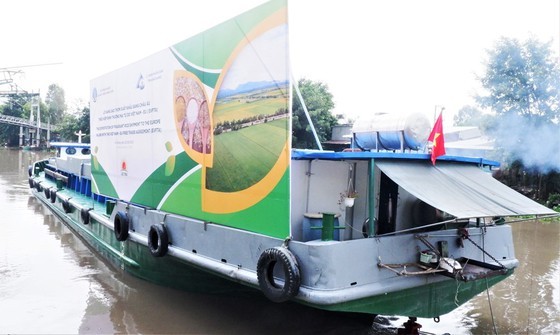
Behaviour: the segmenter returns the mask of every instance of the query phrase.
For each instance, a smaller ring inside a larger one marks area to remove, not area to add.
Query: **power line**
[[[61,62],[58,62],[54,63],[50,63],[34,64],[30,65],[16,66],[0,68],[0,70],[5,70],[23,68],[33,67],[46,66],[59,65],[64,64]]]

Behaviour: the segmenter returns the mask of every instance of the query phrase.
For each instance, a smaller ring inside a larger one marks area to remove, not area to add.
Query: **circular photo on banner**
[[[212,147],[212,143],[211,121],[207,98],[201,83],[195,76],[186,71],[179,70],[175,72],[174,81],[174,107],[176,126],[181,142],[187,152],[194,151],[203,154],[207,154],[211,153]]]

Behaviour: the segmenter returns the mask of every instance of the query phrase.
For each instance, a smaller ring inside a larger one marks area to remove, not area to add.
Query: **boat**
[[[63,142],[51,143],[58,156],[35,162],[29,169],[29,188],[34,195],[100,255],[128,273],[155,283],[191,290],[225,293],[248,290],[278,303],[290,301],[329,311],[435,318],[448,313],[481,292],[512,275],[519,263],[514,251],[512,231],[505,217],[556,214],[551,210],[519,194],[491,177],[499,162],[473,157],[439,156],[434,164],[426,138],[432,125],[417,117],[396,122],[394,127],[378,127],[374,124],[357,127],[352,137],[360,147],[341,152],[291,149],[291,98],[292,92],[287,53],[287,0],[273,0],[154,55],[91,81],[91,144]]]

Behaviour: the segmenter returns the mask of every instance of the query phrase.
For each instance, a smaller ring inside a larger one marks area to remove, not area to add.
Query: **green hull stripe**
[[[140,265],[134,260],[128,257],[105,241],[85,226],[75,221],[71,215],[65,213],[60,207],[56,206],[40,196],[36,195],[46,205],[64,222],[84,238],[88,239],[90,242],[94,242],[97,244],[96,248],[101,248],[110,253],[112,257],[120,259],[124,264],[130,267],[139,267]],[[92,219],[90,223],[99,226],[103,226]],[[80,212],[74,211],[74,216]]]

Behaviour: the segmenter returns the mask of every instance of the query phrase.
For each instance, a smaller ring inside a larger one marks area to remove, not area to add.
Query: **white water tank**
[[[414,113],[406,115],[392,114],[383,113],[357,119],[353,126],[352,131],[356,146],[364,150],[397,150],[404,149],[419,150],[424,146],[431,131],[431,123],[425,115],[418,113]]]

